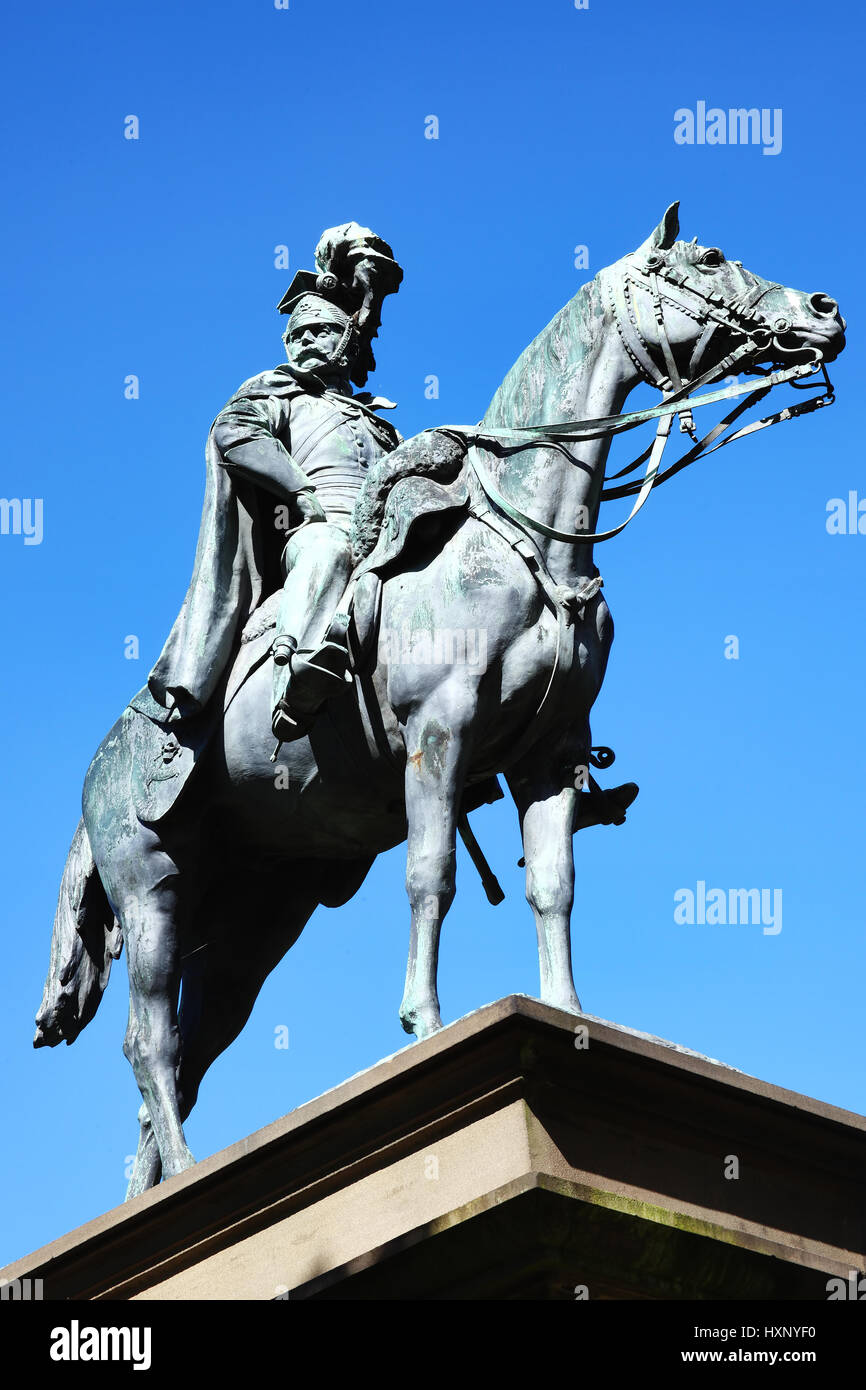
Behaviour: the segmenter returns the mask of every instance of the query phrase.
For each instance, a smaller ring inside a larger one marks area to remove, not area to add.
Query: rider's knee
[[[352,555],[350,540],[346,532],[336,525],[325,522],[316,522],[304,527],[289,540],[284,552],[284,563],[286,571],[290,571],[298,565],[306,563],[324,567],[333,572],[339,570],[344,571],[347,578],[351,569]]]

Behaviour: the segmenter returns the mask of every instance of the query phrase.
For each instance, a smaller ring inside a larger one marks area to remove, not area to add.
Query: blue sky
[[[834,295],[849,321],[849,347],[834,368],[836,407],[726,450],[658,492],[630,531],[597,552],[618,631],[592,730],[619,758],[607,781],[636,780],[642,788],[627,825],[578,836],[574,952],[577,985],[587,1011],[715,1056],[771,1082],[862,1112],[864,676],[864,536],[827,534],[829,499],[866,494],[862,438],[862,10],[838,0],[812,5],[734,0],[724,8],[608,0],[425,5],[245,1],[183,8],[158,0],[148,6],[18,7],[6,19],[2,104],[7,208],[2,228],[4,444],[0,496],[44,500],[42,544],[0,533],[3,799],[0,805],[4,970],[0,1263],[27,1252],[120,1201],[137,1135],[138,1090],[121,1050],[128,1001],[122,960],[96,1018],[72,1048],[33,1052],[30,1041],[46,968],[57,891],[90,756],[156,658],[185,591],[197,537],[208,425],[241,380],[283,359],[276,304],[325,227],[354,217],[390,241],[406,272],[400,295],[386,301],[372,387],[400,402],[394,420],[405,435],[439,422],[478,419],[513,360],[586,278],[639,244],[677,197],[684,237],[694,236],[783,285]],[[350,906],[319,913],[267,984],[242,1037],[212,1068],[186,1130],[193,1152],[204,1158],[407,1043],[397,1020],[408,938],[402,850],[383,856]],[[523,897],[517,817],[509,800],[479,812],[472,823],[509,896],[491,910],[465,857],[443,939],[440,991],[446,1022],[504,994],[538,990],[534,927]],[[783,930],[675,924],[674,893],[697,885],[783,889]],[[674,112],[698,104],[782,111],[782,149],[676,144]],[[289,245],[291,271],[274,268],[274,247]],[[588,247],[589,271],[574,269],[574,246]],[[123,139],[127,115],[139,117],[140,139]],[[139,377],[140,399],[124,399],[124,379]],[[428,375],[440,377],[440,399],[424,399]],[[725,637],[739,637],[739,660],[725,660]],[[124,658],[127,635],[139,637],[140,659]],[[424,139],[428,116],[439,117],[439,139]],[[280,1025],[289,1027],[289,1050],[273,1046]],[[628,509],[611,503],[606,525]]]

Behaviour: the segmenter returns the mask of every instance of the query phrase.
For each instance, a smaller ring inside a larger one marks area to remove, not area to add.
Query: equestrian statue
[[[601,788],[590,770],[608,767],[614,755],[591,741],[590,714],[604,677],[614,629],[594,548],[622,531],[661,482],[738,438],[833,402],[826,367],[844,347],[845,323],[829,295],[796,291],[754,274],[715,247],[678,240],[678,204],[673,204],[646,241],[585,284],[518,358],[477,425],[444,424],[403,441],[385,414],[394,403],[364,391],[385,297],[398,291],[403,274],[388,243],[353,221],[323,233],[312,270],[298,273],[283,300],[287,362],[246,380],[214,421],[207,444],[205,500],[192,580],[178,619],[147,681],[98,748],[85,779],[82,816],[63,873],[35,1046],[71,1043],[94,1015],[123,942],[128,954],[130,1009],[124,1048],[141,1091],[140,1134],[129,1198],[194,1163],[182,1130],[206,1070],[243,1028],[263,983],[320,905],[339,906],[356,894],[378,854],[406,840],[406,884],[411,912],[409,959],[400,1016],[404,1029],[422,1039],[443,1026],[436,987],[440,927],[455,894],[456,839],[460,833],[494,903],[502,894],[469,827],[468,812],[501,796],[501,775],[517,807],[526,869],[526,893],[538,931],[541,1000],[566,1011],[581,1011],[572,975],[570,925],[575,879],[573,836],[586,825],[621,824],[638,787]],[[655,427],[651,444],[617,473],[605,475],[612,441],[646,423]],[[780,385],[810,391],[773,413],[734,428],[738,418]],[[602,500],[634,497],[628,517],[598,530]],[[734,401],[733,409],[699,438],[694,417],[700,407]],[[626,398],[642,382],[659,390],[658,404],[625,413]],[[662,466],[676,419],[686,452]]]

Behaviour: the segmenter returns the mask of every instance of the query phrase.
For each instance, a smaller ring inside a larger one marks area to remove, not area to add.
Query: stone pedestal
[[[389,1299],[827,1299],[827,1281],[866,1266],[866,1119],[766,1083],[681,1048],[587,1016],[572,1016],[514,995],[467,1016],[424,1043],[411,1046],[151,1192],[89,1223],[3,1271],[4,1279],[42,1278],[46,1299]]]

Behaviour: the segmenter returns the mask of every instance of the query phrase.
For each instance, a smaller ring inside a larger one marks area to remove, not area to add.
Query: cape
[[[163,649],[148,678],[148,689],[160,706],[178,711],[176,717],[193,717],[207,706],[238,646],[244,624],[263,599],[263,566],[259,512],[260,492],[254,485],[231,478],[214,438],[214,421],[210,428],[206,451],[206,488],[193,572],[184,602]],[[287,367],[280,366],[251,378],[240,387],[228,404],[237,400],[302,394],[304,390]]]

